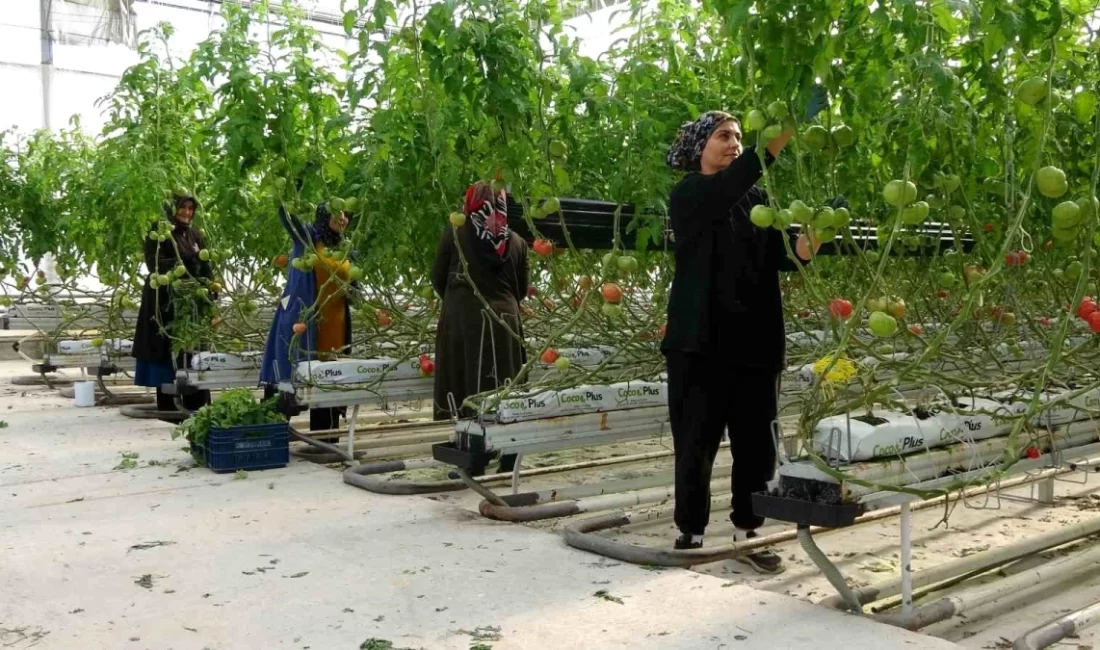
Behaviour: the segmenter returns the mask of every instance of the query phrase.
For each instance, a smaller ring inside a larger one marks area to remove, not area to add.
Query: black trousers
[[[724,430],[728,429],[734,463],[732,479],[732,522],[738,528],[752,530],[762,526],[764,519],[752,512],[752,492],[763,491],[775,472],[776,452],[771,425],[777,416],[778,372],[767,370],[743,370],[723,362],[723,356],[667,351],[666,356],[668,375],[669,406],[675,458],[675,503],[674,520],[681,533],[703,534],[710,518],[710,485],[713,466]]]

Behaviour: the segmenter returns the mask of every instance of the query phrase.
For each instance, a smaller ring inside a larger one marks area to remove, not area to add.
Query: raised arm
[[[312,241],[308,231],[299,218],[294,215],[289,213],[282,204],[280,204],[278,214],[280,222],[292,239],[307,245]]]
[[[516,237],[515,241],[521,246],[521,250],[517,251],[518,261],[516,268],[517,280],[517,301],[521,302],[527,298],[530,284],[529,275],[529,269],[528,248],[526,243],[521,237]]]

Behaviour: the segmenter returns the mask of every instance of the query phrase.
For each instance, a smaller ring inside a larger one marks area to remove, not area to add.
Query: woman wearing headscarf
[[[440,239],[432,271],[433,288],[442,299],[442,309],[437,331],[435,351],[434,418],[438,420],[454,417],[472,417],[476,412],[462,404],[467,397],[496,388],[515,377],[525,360],[519,304],[528,294],[528,250],[526,242],[508,228],[505,191],[494,192],[490,184],[479,181],[467,189],[464,206],[467,223],[456,229],[446,227]],[[513,455],[501,458],[501,471],[510,471],[515,459]],[[451,412],[452,403],[458,412]]]
[[[168,286],[159,286],[154,289],[147,277],[143,290],[131,355],[136,359],[135,385],[155,388],[157,411],[176,411],[173,396],[163,392],[162,385],[175,383],[176,369],[188,363],[190,355],[182,353],[177,356],[173,365],[171,333],[175,315],[172,302],[172,289]],[[205,247],[204,238],[198,230],[192,227],[192,221],[200,205],[193,195],[180,195],[165,204],[165,216],[172,225],[171,236],[162,242],[146,237],[144,244],[145,264],[150,276],[167,274],[181,263],[190,277],[212,280],[213,274],[209,263],[201,259],[200,253]],[[196,410],[210,401],[210,391],[199,391],[193,394],[181,396],[182,405],[189,410]],[[157,224],[153,223],[151,233],[156,230]]]
[[[326,203],[317,205],[313,224],[307,226],[280,205],[279,220],[292,238],[291,260],[315,253],[317,261],[310,269],[300,270],[290,266],[288,281],[276,310],[265,348],[260,380],[271,393],[280,381],[291,381],[296,363],[307,360],[327,360],[348,351],[351,340],[351,317],[347,291],[350,282],[350,261],[333,254],[343,241],[349,218],[342,212],[330,212]],[[338,426],[341,409],[337,408],[310,409],[310,431],[334,429]],[[305,322],[306,330],[296,338],[294,324]],[[302,311],[314,308],[313,316],[305,320]]]
[[[748,218],[751,208],[768,202],[765,192],[756,186],[763,173],[761,157],[753,150],[742,155],[740,122],[729,113],[714,110],[683,126],[666,159],[672,169],[687,172],[670,193],[669,212],[674,240],[675,271],[669,298],[667,331],[661,346],[667,362],[670,418],[675,450],[675,522],[680,532],[675,549],[700,548],[709,516],[711,471],[724,431],[728,428],[736,469],[733,475],[732,519],[736,542],[753,538],[765,519],[753,513],[752,493],[765,490],[774,473],[776,454],[771,426],[778,412],[778,380],[785,361],[785,332],[779,272],[797,270],[797,263],[788,256],[785,238],[803,265],[812,258],[811,244],[805,235],[796,237],[778,230],[757,228]],[[784,570],[780,557],[766,550],[739,557],[762,573],[776,573]],[[785,128],[779,136],[766,143],[763,164],[771,164],[793,135],[793,128]],[[815,87],[804,119],[811,120],[827,105],[823,88]]]

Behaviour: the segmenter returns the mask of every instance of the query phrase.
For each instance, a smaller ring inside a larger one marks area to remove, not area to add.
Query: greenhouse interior
[[[1100,649],[1100,22],[1100,0],[3,0],[0,22],[0,288],[0,648],[25,649],[718,649]]]

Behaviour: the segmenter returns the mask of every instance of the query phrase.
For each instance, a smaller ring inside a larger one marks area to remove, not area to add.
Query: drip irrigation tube
[[[1100,601],[1086,607],[1067,614],[1034,629],[1016,639],[1013,646],[1013,650],[1040,650],[1051,646],[1066,638],[1075,636],[1078,632],[1096,624],[1100,619]]]
[[[1100,516],[1010,545],[994,548],[919,571],[913,573],[913,588],[920,588],[949,581],[958,576],[989,570],[1026,556],[1047,550],[1100,532]],[[899,579],[891,579],[858,588],[853,592],[862,606],[890,598],[902,592]],[[822,600],[817,604],[836,609],[844,609],[846,602],[840,595],[832,595]]]
[[[666,472],[646,477],[550,490],[501,496],[504,506],[484,501],[479,505],[479,512],[489,519],[514,522],[529,522],[593,512],[659,502],[674,497],[673,474]],[[732,466],[719,466],[714,468],[712,475],[713,479],[728,479],[732,472]]]
[[[682,550],[670,550],[638,546],[614,540],[594,534],[604,530],[671,517],[673,507],[665,506],[640,513],[620,511],[583,520],[565,528],[564,539],[570,546],[615,559],[641,565],[688,567],[730,559],[756,549],[792,541],[798,537],[794,528],[780,532],[710,548]],[[999,489],[1005,489],[1047,478],[1071,470],[1063,469],[1005,480],[996,485],[974,487],[964,491],[959,495],[950,495],[948,499],[966,498]],[[868,523],[900,515],[900,505],[869,512],[855,519],[855,524]],[[944,505],[945,497],[937,497],[932,499],[910,503],[910,509],[915,511]],[[811,532],[818,535],[842,529],[832,529],[812,527]]]
[[[1072,576],[1079,576],[1085,572],[1100,569],[1100,546],[1096,546],[1082,552],[1021,572],[1010,577],[951,595],[916,609],[911,615],[895,614],[873,616],[876,620],[913,631],[941,621],[945,621],[974,608],[988,604],[1007,595],[1016,595],[1047,584],[1060,582]]]
[[[306,443],[312,447],[320,450],[320,454],[333,457],[347,461],[354,460],[342,449],[329,443],[320,441],[299,432],[292,427],[289,428],[290,436],[294,439]],[[295,452],[295,456],[306,458],[318,455],[317,453],[307,455],[300,452]]]

